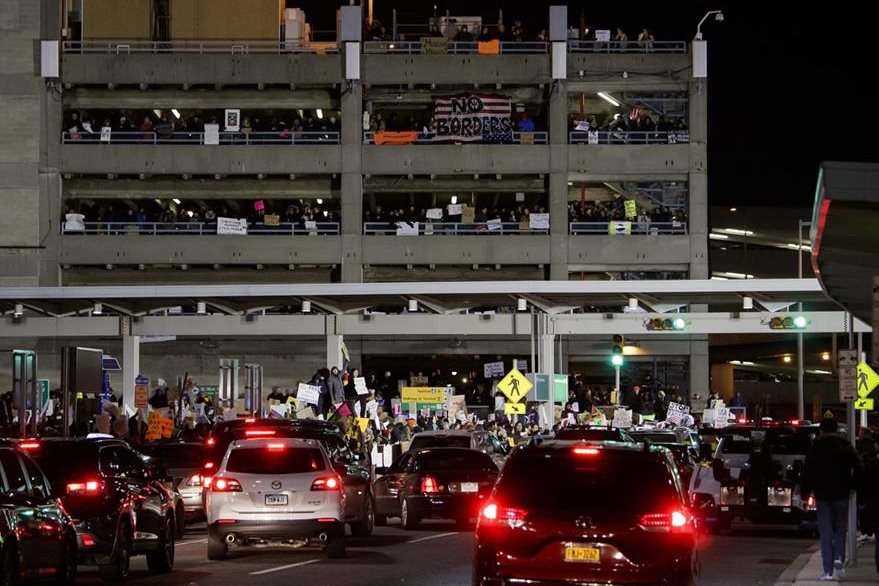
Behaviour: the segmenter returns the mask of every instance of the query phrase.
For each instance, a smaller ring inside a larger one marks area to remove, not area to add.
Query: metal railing
[[[636,40],[631,40],[623,43],[612,41],[579,40],[571,39],[568,43],[568,53],[687,53],[687,41],[660,41],[640,42]]]
[[[364,234],[368,236],[382,235],[387,236],[422,236],[497,235],[549,235],[549,229],[532,229],[517,222],[490,222],[468,223],[432,222],[418,222],[416,227],[413,223],[402,222],[398,223],[382,222],[364,222]]]
[[[420,41],[368,41],[363,44],[363,53],[368,54],[422,54],[422,45]],[[500,43],[500,54],[539,54],[548,52],[549,43],[533,41],[521,42],[506,41]],[[478,54],[478,41],[448,41],[446,54]]]
[[[83,229],[77,229],[67,226],[62,221],[61,226],[61,233],[67,235],[104,235],[117,236],[140,235],[217,235],[217,222],[146,222],[142,223],[122,222],[84,222]],[[263,223],[250,223],[247,228],[248,234],[257,235],[340,235],[340,224],[336,222],[318,222],[312,227],[305,227],[302,222],[297,223],[281,223],[277,225],[267,225]]]
[[[132,40],[94,40],[90,41],[63,41],[61,52],[75,54],[121,54],[144,53],[160,54],[166,53],[223,54],[282,54],[297,53],[324,54],[339,53],[338,48],[334,42],[322,43],[307,43],[299,42],[250,40],[220,41],[154,41]]]
[[[689,143],[689,131],[630,131],[612,130],[610,131],[570,131],[569,136],[569,144],[595,144],[604,145],[627,144],[684,144]]]
[[[631,235],[686,235],[688,231],[687,222],[631,222]],[[571,222],[569,225],[569,235],[587,235],[600,234],[607,235],[612,231],[611,227],[621,222]]]
[[[543,145],[548,144],[548,132],[544,131],[537,131],[528,133],[518,132],[512,132],[512,142],[508,143],[502,143],[475,141],[471,144],[532,144]],[[431,132],[418,132],[416,140],[412,144],[435,144],[445,141],[456,142],[454,138],[437,137],[435,133]],[[375,131],[365,131],[363,134],[363,140],[364,144],[375,144]],[[532,136],[530,142],[528,139],[523,143],[523,134]]]
[[[64,144],[205,144],[205,132],[179,132],[164,133],[153,131],[112,132],[103,140],[100,132],[73,131],[62,132],[61,141]],[[281,132],[219,132],[218,145],[306,144],[339,144],[341,134],[337,131]]]

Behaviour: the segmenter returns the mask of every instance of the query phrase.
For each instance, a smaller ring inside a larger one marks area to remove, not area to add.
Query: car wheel
[[[340,559],[345,558],[346,550],[345,542],[343,537],[333,539],[327,543],[325,551],[326,557],[329,559]]]
[[[169,572],[173,569],[175,556],[175,525],[172,519],[166,517],[163,528],[162,533],[159,539],[159,548],[147,554],[147,565],[150,572],[154,574],[165,573]]]
[[[116,547],[110,564],[102,565],[99,566],[99,572],[103,581],[112,583],[125,580],[129,574],[130,566],[131,546],[132,542],[128,526],[124,525],[120,529],[120,533]]]
[[[363,509],[363,516],[360,522],[351,524],[352,535],[359,537],[368,537],[373,533],[373,529],[376,522],[375,508],[373,499],[371,495],[367,493],[364,500]]]
[[[222,535],[213,530],[209,530],[208,535],[208,545],[207,556],[208,560],[225,560],[228,554],[228,548]]]
[[[404,529],[409,530],[415,530],[420,523],[420,519],[411,514],[410,515],[408,504],[406,499],[404,499],[401,506],[401,523]]]
[[[77,542],[75,534],[71,534],[66,537],[61,559],[57,571],[58,583],[64,586],[73,586],[76,581],[78,561],[78,551]]]
[[[17,586],[21,582],[19,574],[18,556],[14,548],[14,544],[10,544],[2,549],[2,576],[0,576],[0,585],[5,586]]]

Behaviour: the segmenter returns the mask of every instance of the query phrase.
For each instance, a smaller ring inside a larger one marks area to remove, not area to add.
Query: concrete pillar
[[[363,215],[362,162],[362,135],[363,91],[359,81],[352,81],[344,88],[341,99],[341,130],[342,166],[341,191],[342,253],[341,282],[363,282],[362,263],[362,219]]]
[[[707,397],[710,391],[710,375],[709,346],[707,336],[693,336],[690,341],[689,372],[689,387],[687,396],[691,398],[693,394],[698,393],[703,397]]]
[[[555,334],[542,334],[538,339],[538,372],[550,374],[554,374],[556,357],[555,338]]]
[[[694,79],[689,83],[689,116],[690,160],[688,176],[689,194],[688,226],[690,238],[690,265],[689,278],[694,279],[709,279],[708,268],[708,197],[707,164],[707,79]]]
[[[124,405],[134,408],[135,378],[141,374],[140,369],[140,336],[128,335],[123,335],[122,340],[122,393]]]
[[[554,80],[549,97],[549,115],[550,169],[548,190],[550,221],[550,279],[555,280],[568,280],[568,215],[567,211],[568,199],[568,127],[567,80]]]
[[[326,329],[326,367],[330,369],[335,366],[342,368],[343,364],[343,335],[336,333],[336,315],[327,316]]]

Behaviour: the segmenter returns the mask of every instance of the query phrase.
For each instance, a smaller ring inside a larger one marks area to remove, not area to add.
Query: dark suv
[[[218,424],[206,440],[204,476],[210,476],[222,460],[229,446],[233,441],[251,439],[292,438],[313,439],[321,443],[337,471],[342,477],[342,486],[345,497],[345,522],[349,525],[354,536],[365,537],[372,534],[375,522],[375,503],[370,470],[365,467],[363,455],[351,452],[337,425],[317,420],[255,419],[247,418]]]
[[[676,467],[667,449],[620,443],[592,443],[552,440],[519,448],[508,461],[488,502],[483,505],[476,531],[473,584],[477,586],[499,586],[503,584],[662,584],[670,586],[688,586],[698,581],[699,562],[696,525],[687,503]]]
[[[77,566],[77,542],[73,522],[57,499],[52,498],[50,485],[38,465],[12,443],[0,440],[0,520],[0,541],[2,545],[0,565],[0,584],[19,584],[22,580],[34,577],[52,577],[52,583],[69,586],[75,583]],[[21,443],[32,444],[29,439]]]
[[[128,576],[131,555],[146,554],[148,569],[155,574],[173,570],[175,547],[175,515],[173,495],[145,464],[141,456],[124,442],[112,439],[59,439],[47,438],[35,443],[28,451],[46,472],[57,496],[74,520],[82,563],[96,563],[104,581],[120,581]]]

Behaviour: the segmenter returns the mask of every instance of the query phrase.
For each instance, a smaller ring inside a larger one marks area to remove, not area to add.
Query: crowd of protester
[[[419,222],[428,224],[433,223],[462,223],[462,214],[450,215],[448,206],[437,208],[442,210],[442,218],[427,218],[428,208],[421,206],[395,207],[386,210],[380,204],[373,209],[365,208],[363,216],[364,223],[385,223],[390,227],[396,226],[397,222]],[[508,223],[519,223],[528,222],[532,213],[547,213],[547,209],[540,204],[527,205],[523,203],[515,206],[477,206],[474,211],[473,223],[481,224],[493,220],[498,220]]]
[[[666,223],[676,222],[685,223],[689,220],[686,211],[680,208],[673,210],[666,206],[656,206],[649,210],[641,206],[637,207],[637,214],[635,218],[626,218],[623,203],[623,198],[611,201],[586,201],[570,202],[568,206],[569,222],[603,222],[632,220],[641,223],[655,222]]]

